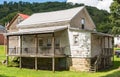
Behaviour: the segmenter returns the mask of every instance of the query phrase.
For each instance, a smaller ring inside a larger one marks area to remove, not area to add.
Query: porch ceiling
[[[54,26],[52,27],[38,28],[28,29],[24,29],[17,32],[5,33],[6,36],[17,36],[22,35],[33,34],[46,33],[51,33],[59,31],[66,29],[67,29],[67,26]]]

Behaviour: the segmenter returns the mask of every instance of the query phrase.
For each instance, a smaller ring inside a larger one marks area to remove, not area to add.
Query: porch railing
[[[14,48],[9,48],[8,56],[9,55],[26,55],[26,56],[30,55],[34,55],[38,56],[43,55],[50,56],[55,55],[53,54],[58,55],[65,55],[65,51],[66,47],[55,47],[55,53],[54,52],[52,49],[52,47],[47,47],[49,46],[45,47],[41,46],[42,47],[38,47],[38,49],[35,47],[31,47],[27,48],[29,47],[21,48],[18,47]]]
[[[113,54],[113,49],[111,48],[103,48],[101,54],[101,56],[112,56]]]

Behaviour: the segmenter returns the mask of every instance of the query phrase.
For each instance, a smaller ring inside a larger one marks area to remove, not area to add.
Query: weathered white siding
[[[70,42],[71,54],[72,57],[76,57],[87,58],[91,56],[91,34],[88,32],[83,31],[79,31],[69,30],[69,36],[70,40],[69,38]],[[74,37],[72,36],[77,35],[78,35],[78,41],[79,39],[78,43],[79,41],[78,45],[74,45],[73,42],[74,44]]]

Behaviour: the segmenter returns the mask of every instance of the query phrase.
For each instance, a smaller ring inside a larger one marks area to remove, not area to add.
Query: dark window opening
[[[85,19],[83,17],[81,20],[81,25],[82,23],[81,28],[84,29],[85,27]]]
[[[39,39],[39,46],[43,46],[43,39]]]
[[[80,44],[79,43],[79,36],[77,35],[73,35],[73,40],[74,40],[73,44],[76,45]]]
[[[61,39],[57,38],[55,40],[55,48],[59,48],[60,46],[60,40]]]

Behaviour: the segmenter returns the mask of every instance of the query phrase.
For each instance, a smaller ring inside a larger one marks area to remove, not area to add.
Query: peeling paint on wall
[[[74,57],[82,57],[80,58],[84,57],[83,58],[87,57],[85,58],[90,57],[91,43],[91,34],[88,32],[72,31],[70,31],[70,33],[71,41],[70,39],[71,45],[71,56]],[[77,45],[72,44],[74,43],[74,41],[73,36],[77,34],[78,36],[79,42],[78,40],[79,44]]]

